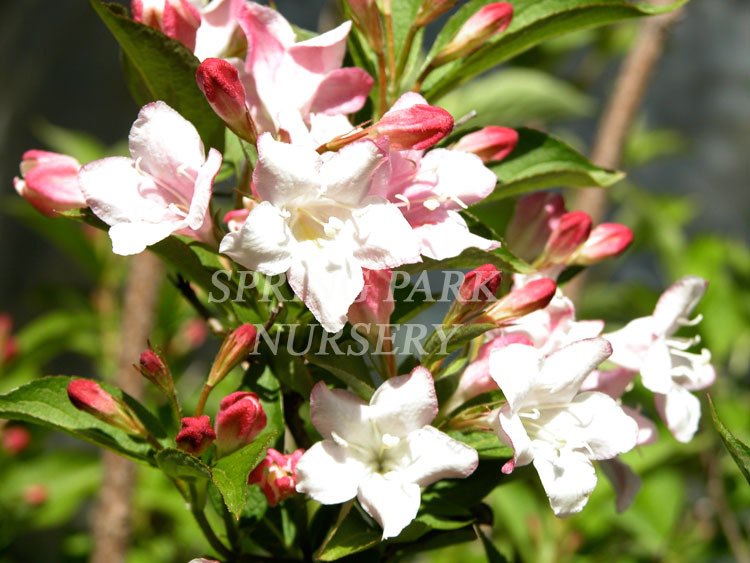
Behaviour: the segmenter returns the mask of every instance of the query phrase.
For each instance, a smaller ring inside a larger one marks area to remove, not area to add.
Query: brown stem
[[[147,340],[153,327],[158,290],[162,277],[162,268],[158,258],[147,252],[134,257],[130,265],[122,316],[120,345],[115,383],[127,393],[139,399],[143,394],[145,380],[134,371],[133,364],[147,344]],[[135,483],[135,467],[132,462],[106,450],[103,455],[103,480],[93,518],[94,548],[91,563],[124,563],[127,554],[131,528],[131,500]]]
[[[382,116],[387,111],[388,103],[387,97],[388,85],[388,79],[386,67],[386,60],[385,53],[381,50],[376,53],[378,66],[378,117]]]
[[[385,25],[386,47],[389,77],[391,81],[395,79],[396,68],[395,49],[395,43],[391,3],[391,0],[383,0],[383,16]]]
[[[682,8],[668,13],[643,20],[635,45],[623,63],[601,120],[592,150],[592,162],[606,168],[616,168],[620,166],[624,147],[629,133],[646,94],[650,80],[661,57],[669,32],[682,15]],[[600,222],[606,212],[607,192],[596,188],[580,190],[574,199],[573,208],[587,212],[595,223]],[[569,283],[566,292],[574,300],[585,282],[585,272]],[[667,4],[670,0],[655,0],[653,4]]]

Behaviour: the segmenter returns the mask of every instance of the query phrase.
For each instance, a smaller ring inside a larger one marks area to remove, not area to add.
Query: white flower
[[[599,392],[579,392],[582,382],[595,367],[609,356],[611,349],[605,339],[596,338],[574,342],[546,357],[538,350],[530,346],[515,344],[492,352],[490,359],[490,373],[504,393],[507,404],[500,409],[498,420],[500,437],[514,448],[514,459],[502,469],[510,473],[514,467],[533,463],[556,515],[563,516],[578,512],[583,508],[596,484],[597,478],[592,460],[610,459],[635,447],[638,434],[638,426],[611,397]]]
[[[323,382],[317,384],[311,393],[311,415],[313,423],[324,438],[305,453],[297,465],[299,481],[296,489],[323,504],[343,503],[356,496],[365,510],[383,527],[383,538],[395,537],[416,517],[420,504],[420,488],[445,478],[467,477],[476,469],[478,462],[477,452],[429,425],[437,414],[438,406],[432,376],[425,368],[417,368],[410,374],[389,379],[377,390],[368,404],[349,392],[337,389],[329,390]]]
[[[688,318],[706,290],[707,282],[701,278],[689,276],[676,282],[663,293],[651,316],[635,319],[618,331],[605,335],[613,346],[612,362],[625,368],[640,372],[644,386],[656,394],[655,401],[660,414],[676,439],[682,442],[689,442],[697,430],[700,417],[700,401],[689,392],[711,386],[715,379],[715,369],[710,365],[711,355],[705,347],[700,353],[691,353],[686,351],[700,342],[700,338],[682,338],[673,336],[682,326],[693,326],[701,320],[700,316],[692,320]]]
[[[412,230],[397,208],[382,198],[367,196],[373,173],[382,159],[379,149],[370,141],[355,142],[336,153],[318,154],[315,150],[276,141],[268,134],[263,134],[258,141],[259,160],[253,176],[255,188],[263,201],[252,210],[240,231],[226,234],[219,250],[244,266],[268,275],[285,273],[292,288],[328,332],[337,332],[345,323],[348,309],[364,287],[362,268],[377,270],[395,267],[420,260],[418,242]]]
[[[87,164],[81,170],[78,177],[82,193],[94,214],[111,227],[109,231],[114,253],[122,255],[136,254],[174,233],[189,236],[208,243],[214,243],[209,207],[214,179],[220,168],[222,160],[221,153],[212,148],[205,157],[203,144],[194,126],[164,102],[154,102],[143,107],[131,129],[129,137],[129,147],[132,158],[110,157]]]

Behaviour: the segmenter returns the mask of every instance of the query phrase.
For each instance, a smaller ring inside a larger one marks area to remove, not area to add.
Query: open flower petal
[[[416,517],[420,504],[420,488],[417,484],[386,478],[377,473],[372,475],[360,484],[358,498],[363,507],[383,528],[383,539],[395,537]]]
[[[310,404],[311,418],[314,426],[324,438],[336,441],[342,439],[347,442],[355,444],[367,443],[372,440],[372,425],[369,415],[369,405],[350,392],[339,389],[329,389],[324,382],[318,382],[313,389],[310,398]]]
[[[409,374],[391,378],[381,385],[371,399],[372,419],[382,433],[402,437],[431,423],[437,414],[438,410],[438,404],[432,377],[428,370],[422,367],[417,367]]]
[[[407,439],[409,454],[414,461],[403,473],[399,473],[399,478],[416,483],[421,486],[427,486],[439,480],[449,478],[465,478],[472,474],[478,465],[478,454],[474,449],[450,437],[444,433],[431,426],[426,426],[418,430],[410,433]]]
[[[305,452],[297,464],[298,482],[296,487],[298,492],[307,494],[314,499],[324,504],[335,504],[345,502],[355,497],[360,483],[365,478],[366,468],[362,462],[355,457],[348,455],[345,449],[331,441],[325,440],[315,444]]]
[[[254,187],[262,198],[278,206],[288,204],[299,198],[309,197],[320,189],[317,180],[321,164],[320,158],[314,151],[307,148],[277,141],[269,134],[265,132],[258,141],[259,160],[253,175]]]
[[[563,449],[558,456],[535,456],[533,463],[538,473],[553,510],[557,516],[568,516],[581,511],[585,505],[596,484],[596,473],[592,462],[582,453]]]

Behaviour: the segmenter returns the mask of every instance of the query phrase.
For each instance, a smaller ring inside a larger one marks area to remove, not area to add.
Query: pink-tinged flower
[[[232,369],[246,358],[254,348],[257,340],[257,328],[253,325],[248,323],[240,326],[227,335],[220,348],[213,363],[212,367],[207,380],[207,385],[212,387],[218,384]]]
[[[623,225],[615,223],[604,223],[595,227],[586,241],[575,253],[572,257],[571,262],[576,264],[585,265],[589,265],[597,263],[605,259],[617,256],[623,253],[631,244],[633,240],[633,234],[632,230]]]
[[[449,413],[468,401],[482,394],[499,389],[497,384],[490,374],[490,357],[492,352],[513,344],[533,346],[532,342],[524,334],[511,334],[498,336],[483,344],[476,357],[465,369],[459,381],[458,387],[448,402],[443,408],[444,412]]]
[[[26,449],[31,442],[31,434],[24,426],[10,426],[0,429],[3,450],[7,453],[12,456],[18,455]]]
[[[500,2],[486,5],[480,9],[466,21],[453,38],[438,54],[433,61],[433,67],[470,55],[489,41],[495,36],[505,31],[512,21],[513,15],[513,8],[510,3]]]
[[[246,3],[239,16],[239,22],[247,38],[248,51],[245,63],[245,86],[253,120],[260,132],[269,132],[312,146],[310,131],[312,115],[333,117],[355,112],[362,108],[373,85],[373,80],[364,70],[357,68],[341,68],[346,48],[346,41],[352,22],[346,22],[333,30],[298,43],[292,26],[275,10],[253,3]]]
[[[508,326],[503,327],[503,334],[524,334],[532,341],[533,345],[546,355],[576,341],[599,336],[604,328],[604,322],[600,320],[590,320],[580,321],[576,320],[575,307],[571,300],[558,289],[546,307],[530,313],[516,320]],[[516,291],[535,279],[525,279],[520,276],[516,276]]]
[[[538,262],[540,267],[566,264],[575,251],[585,243],[591,233],[592,221],[589,215],[581,211],[574,211],[563,214],[553,227],[545,248]]]
[[[256,484],[260,486],[270,506],[274,506],[297,493],[296,488],[298,480],[297,465],[305,450],[299,449],[291,454],[283,454],[272,448],[268,448],[266,458],[248,475],[248,484]]]
[[[48,489],[44,484],[36,483],[24,487],[23,496],[24,501],[29,505],[35,507],[42,505],[47,501],[49,496]]]
[[[44,215],[51,216],[74,209],[85,208],[87,204],[78,183],[78,172],[81,166],[77,160],[70,156],[38,150],[31,150],[24,153],[20,168],[22,178],[16,177],[13,181],[16,192],[25,199]]]
[[[565,211],[565,204],[561,195],[549,192],[538,192],[521,198],[517,201],[513,216],[506,231],[506,240],[511,250],[518,256],[529,262],[533,261],[543,250],[550,236],[553,229]]]
[[[497,180],[495,174],[484,166],[480,158],[473,154],[446,149],[434,149],[426,153],[414,150],[390,152],[388,164],[379,169],[372,193],[382,196],[400,207],[401,211],[421,241],[421,254],[430,258],[440,260],[458,255],[466,249],[473,247],[489,250],[497,247],[499,243],[472,234],[458,211],[482,200],[494,190]],[[426,102],[419,94],[407,93],[398,100],[391,111],[396,111]]]
[[[240,79],[238,70],[226,60],[213,58],[207,58],[199,67],[196,73],[196,79],[199,87],[214,111],[228,126],[234,133],[253,144],[257,139],[257,132],[253,123],[247,106],[245,89]]]
[[[378,270],[420,261],[418,243],[412,230],[395,206],[382,199],[368,195],[373,174],[383,159],[380,150],[371,141],[362,141],[347,146],[337,153],[318,154],[314,149],[278,142],[265,133],[258,142],[259,161],[253,176],[255,189],[263,201],[251,211],[240,232],[227,234],[221,244],[221,252],[246,267],[268,275],[285,273],[292,288],[328,332],[336,332],[344,326],[348,309],[364,287],[363,268]]]
[[[426,104],[416,104],[400,109],[390,109],[373,128],[373,132],[388,139],[391,150],[425,150],[433,146],[448,135],[452,131],[454,124],[453,116],[444,109]]]
[[[531,281],[519,288],[514,289],[484,310],[473,322],[482,322],[493,323],[500,327],[515,319],[521,318],[547,306],[556,294],[557,288],[556,283],[548,278],[540,278]]]
[[[611,397],[599,392],[579,392],[582,382],[594,368],[610,356],[611,348],[605,339],[596,338],[576,342],[546,357],[533,347],[521,345],[511,345],[492,352],[490,358],[490,373],[506,396],[507,404],[501,408],[498,418],[500,437],[514,449],[514,457],[502,470],[508,474],[516,467],[533,463],[556,515],[565,516],[581,511],[596,484],[596,474],[592,461],[610,459],[635,447],[638,433],[637,424],[617,404]]]
[[[129,145],[132,158],[110,157],[87,164],[80,170],[79,181],[87,203],[95,214],[111,227],[109,233],[115,254],[126,255],[136,254],[173,234],[185,235],[209,243],[214,242],[209,206],[214,179],[220,168],[223,156],[216,149],[210,149],[206,158],[200,136],[192,124],[163,102],[154,102],[143,107],[130,132]]]
[[[627,369],[640,372],[644,386],[654,392],[657,409],[675,438],[682,442],[689,442],[697,431],[700,418],[700,401],[690,392],[707,388],[714,382],[716,375],[712,365],[710,352],[704,348],[698,354],[686,351],[700,342],[700,337],[684,338],[673,336],[682,327],[695,325],[701,320],[700,316],[693,320],[689,318],[707,288],[707,282],[699,277],[689,276],[679,280],[664,292],[658,302],[652,315],[633,320],[622,329],[604,336],[611,342],[614,351],[610,360],[614,363]]]
[[[147,433],[140,421],[127,405],[107,392],[96,382],[86,379],[74,379],[67,385],[67,395],[72,404],[78,409],[88,413],[102,421],[118,428],[130,434],[145,436]]]
[[[350,323],[362,329],[367,336],[377,334],[378,326],[388,324],[395,307],[391,286],[392,274],[391,269],[375,270],[363,269],[364,287],[357,299],[350,307],[347,315]]]
[[[519,138],[517,131],[511,128],[496,126],[488,126],[477,131],[466,135],[459,140],[452,148],[453,150],[473,153],[480,157],[484,163],[499,161],[505,159],[515,148],[518,142]]]
[[[205,415],[196,417],[184,417],[181,421],[181,428],[175,439],[178,448],[181,450],[196,456],[201,455],[213,442],[216,438],[216,434],[211,424],[209,416]]]
[[[231,394],[222,399],[216,420],[217,447],[220,455],[224,456],[251,443],[266,426],[267,418],[257,394],[250,392],[238,392]]]
[[[232,210],[226,213],[223,220],[230,232],[238,232],[240,231],[250,212],[250,209],[235,209],[237,210]]]
[[[357,497],[363,507],[383,528],[383,538],[395,537],[416,517],[420,504],[421,488],[442,479],[468,477],[478,466],[478,456],[475,450],[451,438],[430,425],[439,410],[431,373],[419,366],[411,374],[391,378],[381,385],[368,404],[349,392],[339,389],[329,390],[322,381],[314,387],[311,396],[311,420],[324,439],[305,452],[297,466],[299,480],[296,489],[323,504],[338,504]]]
[[[195,36],[201,20],[200,13],[197,7],[188,0],[132,0],[131,6],[134,20],[161,31],[166,35],[181,42],[192,51],[195,46]]]

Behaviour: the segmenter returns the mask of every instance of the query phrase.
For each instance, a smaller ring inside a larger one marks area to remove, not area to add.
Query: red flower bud
[[[559,220],[558,224],[553,229],[541,259],[542,264],[565,264],[573,254],[588,238],[591,232],[592,222],[589,215],[581,211],[575,211],[564,214]]]
[[[219,351],[213,364],[206,384],[213,387],[217,384],[238,364],[246,358],[248,354],[252,351],[255,345],[257,334],[257,330],[253,324],[244,324],[237,328],[226,337]]]
[[[216,438],[216,434],[211,424],[209,416],[205,415],[197,417],[184,417],[181,421],[181,428],[175,438],[178,449],[197,456],[204,452],[213,442]]]
[[[604,223],[594,228],[585,243],[579,249],[573,257],[573,263],[581,265],[590,265],[611,257],[617,256],[622,253],[629,247],[633,240],[633,232],[627,227],[623,225],[614,223]]]
[[[506,231],[506,240],[511,250],[520,257],[528,261],[532,261],[542,252],[555,224],[565,212],[565,204],[561,195],[548,192],[539,192],[521,198],[517,201],[513,216]]]
[[[31,434],[24,426],[10,426],[2,430],[2,447],[9,455],[13,456],[17,455],[27,448],[31,441]]]
[[[40,483],[36,483],[28,486],[24,489],[23,494],[24,501],[31,506],[39,506],[45,503],[48,498],[48,490],[46,486]]]
[[[556,284],[551,278],[540,278],[529,282],[518,289],[513,290],[484,311],[476,322],[484,322],[493,323],[500,327],[511,320],[517,319],[547,306],[554,296],[557,288]]]
[[[501,2],[485,5],[466,21],[454,37],[438,54],[433,61],[432,66],[438,66],[447,62],[470,55],[483,45],[494,36],[503,32],[510,25],[513,15],[513,8],[510,3]]]
[[[486,302],[494,299],[502,279],[502,273],[498,268],[491,264],[486,264],[467,273],[464,278],[463,282],[458,291],[458,300],[461,303],[474,302]]]
[[[134,413],[120,400],[114,397],[94,381],[86,379],[75,379],[68,384],[67,393],[70,401],[76,408],[90,414],[106,423],[119,428],[127,433],[146,437],[147,432]]]
[[[139,369],[142,375],[162,390],[169,394],[173,391],[174,387],[173,379],[170,370],[162,358],[152,349],[148,348],[140,355],[139,362]]]
[[[255,143],[257,139],[257,131],[253,122],[246,104],[246,93],[237,69],[225,59],[208,58],[201,63],[196,73],[197,84],[214,111],[228,126],[235,133],[240,137],[251,143]]]
[[[457,144],[452,147],[455,150],[473,153],[480,157],[484,163],[503,160],[513,151],[517,144],[519,137],[517,131],[510,128],[495,126],[489,126],[469,134],[461,138]]]
[[[424,104],[416,104],[403,109],[392,110],[385,114],[382,119],[371,128],[371,137],[387,137],[391,150],[424,150],[433,146],[449,134],[453,130],[454,120],[450,113],[441,108]]]
[[[22,178],[15,177],[13,181],[16,192],[43,214],[49,216],[54,216],[61,212],[87,207],[87,204],[78,184],[78,173],[81,166],[77,160],[69,156],[50,152],[35,150],[31,150],[24,153],[20,168]]]
[[[248,475],[248,483],[259,485],[264,493],[270,506],[275,506],[280,502],[296,493],[296,486],[298,478],[296,468],[298,462],[304,452],[301,448],[291,454],[285,455],[269,447],[266,458]]]
[[[252,442],[259,433],[266,427],[267,418],[257,394],[250,392],[235,392],[222,399],[216,421],[217,447],[221,455],[226,455]]]

